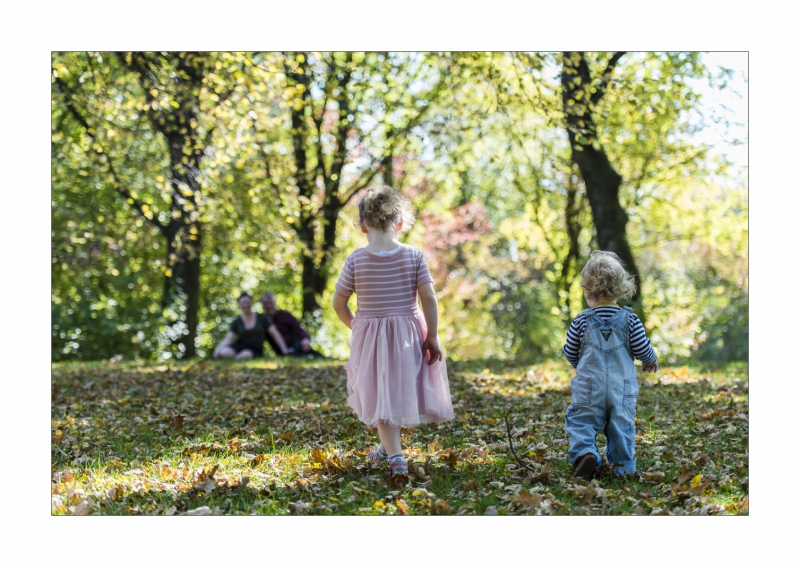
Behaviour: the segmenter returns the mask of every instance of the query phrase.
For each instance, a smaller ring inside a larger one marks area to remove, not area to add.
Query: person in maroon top
[[[300,325],[298,320],[288,311],[278,309],[275,294],[268,292],[263,295],[261,300],[264,311],[273,321],[278,331],[283,338],[288,348],[294,351],[285,354],[289,356],[306,356],[323,357],[323,355],[311,348],[309,335]],[[283,356],[281,349],[269,334],[266,338],[270,345],[277,355]]]

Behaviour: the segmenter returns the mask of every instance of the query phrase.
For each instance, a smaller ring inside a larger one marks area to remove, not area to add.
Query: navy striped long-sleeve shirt
[[[657,355],[645,333],[644,327],[636,314],[631,313],[629,319],[629,332],[632,355],[646,365],[657,363]],[[577,367],[579,357],[581,340],[586,328],[587,320],[582,312],[573,320],[567,333],[567,339],[563,349],[564,355],[573,366]],[[610,319],[619,311],[620,307],[615,305],[596,306],[593,310],[598,316],[604,319]]]

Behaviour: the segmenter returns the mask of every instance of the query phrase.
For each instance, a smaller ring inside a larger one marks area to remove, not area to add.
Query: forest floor
[[[423,425],[403,433],[404,452],[411,465],[408,478],[396,483],[389,479],[386,464],[367,461],[366,454],[377,445],[377,435],[358,420],[346,402],[345,372],[341,361],[258,361],[244,362],[196,361],[166,365],[123,363],[54,364],[52,368],[51,515],[609,515],[748,515],[748,366],[742,363],[711,367],[666,367],[653,374],[639,373],[636,450],[639,472],[627,478],[574,479],[568,463],[564,413],[570,401],[570,368],[564,360],[525,365],[495,361],[448,362],[448,371],[456,419],[439,425]],[[510,450],[507,416],[516,457]]]

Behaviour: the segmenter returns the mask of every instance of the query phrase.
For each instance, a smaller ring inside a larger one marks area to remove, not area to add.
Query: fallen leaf
[[[170,420],[170,425],[172,429],[176,432],[182,430],[185,424],[185,416],[180,414],[175,414]]]
[[[458,455],[459,455],[458,451],[451,449],[446,449],[440,453],[440,458],[450,466],[455,466],[458,461]]]
[[[212,478],[206,478],[205,480],[198,482],[193,485],[193,488],[207,493],[211,492],[216,488],[216,484]]]
[[[520,502],[524,505],[534,508],[541,506],[542,498],[541,494],[535,493],[529,493],[525,489],[521,489],[521,490],[514,494],[511,499],[512,502]]]
[[[184,515],[191,516],[201,516],[212,515],[213,511],[207,506],[202,506],[192,510],[187,511]]]
[[[527,480],[531,483],[536,483],[547,484],[549,481],[549,472],[552,464],[548,462],[543,465],[541,470],[539,474],[533,474],[529,475]]]
[[[308,504],[300,500],[296,502],[289,502],[289,508],[292,513],[297,514],[301,513],[309,508]]]
[[[89,515],[94,507],[94,505],[91,499],[87,498],[81,502],[76,506],[74,511],[74,515],[82,516],[85,515]]]
[[[446,501],[442,499],[437,499],[435,502],[432,510],[434,515],[448,515],[452,513],[452,509],[450,505]]]
[[[654,472],[642,472],[642,478],[646,481],[662,481],[665,477],[665,473],[660,471]]]

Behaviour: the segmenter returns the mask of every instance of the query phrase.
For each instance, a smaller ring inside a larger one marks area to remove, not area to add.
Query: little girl
[[[359,204],[360,229],[367,237],[368,245],[353,252],[346,260],[333,297],[333,307],[340,318],[352,331],[350,360],[346,363],[348,402],[362,422],[378,430],[381,445],[368,456],[373,460],[387,460],[391,475],[408,474],[408,465],[402,454],[400,428],[424,423],[445,421],[454,418],[445,363],[438,337],[438,307],[432,279],[423,255],[419,250],[398,241],[398,233],[413,226],[414,218],[409,201],[386,185],[369,189]],[[354,292],[357,296],[357,310],[355,318],[348,305],[348,299]],[[421,313],[417,303],[418,292],[422,306]]]
[[[574,476],[590,479],[601,462],[596,443],[596,434],[603,429],[607,440],[606,458],[615,472],[632,473],[636,471],[636,460],[634,455],[636,402],[639,389],[633,359],[642,360],[643,371],[657,371],[657,356],[645,334],[644,326],[629,307],[620,308],[615,302],[620,298],[630,298],[636,292],[633,277],[626,272],[617,256],[610,252],[594,251],[582,272],[582,285],[589,308],[577,316],[571,323],[564,348],[565,357],[577,370],[577,376],[571,381],[572,401],[566,412],[565,426],[569,436],[568,453]]]

